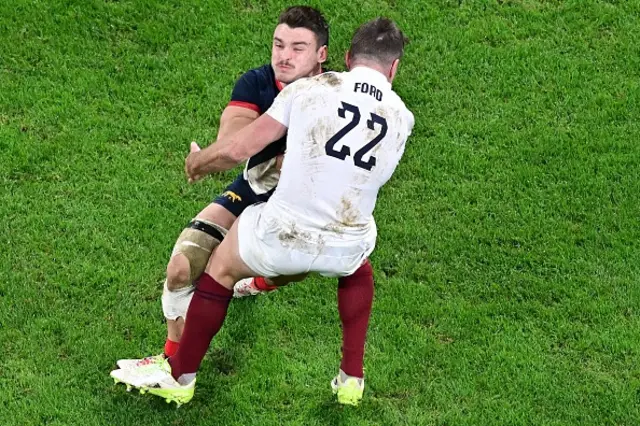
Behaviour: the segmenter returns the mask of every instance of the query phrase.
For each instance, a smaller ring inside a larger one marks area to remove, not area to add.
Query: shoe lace
[[[140,367],[150,365],[155,363],[158,361],[158,357],[162,355],[156,355],[154,356],[149,356],[142,359],[136,363],[136,367]]]

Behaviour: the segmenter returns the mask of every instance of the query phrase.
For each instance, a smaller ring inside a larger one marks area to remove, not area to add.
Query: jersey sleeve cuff
[[[230,101],[227,106],[234,106],[249,109],[259,113],[261,112],[259,107],[253,103],[241,101]]]

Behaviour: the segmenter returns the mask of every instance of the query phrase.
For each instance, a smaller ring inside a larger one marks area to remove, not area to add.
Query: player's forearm
[[[220,141],[208,147],[201,151],[195,160],[192,169],[194,174],[202,176],[213,173],[228,170],[233,168],[243,161],[243,159],[239,159],[234,156],[234,152],[230,148],[228,142]]]
[[[272,142],[284,136],[286,132],[286,127],[277,121],[265,114],[250,125],[245,127],[225,140],[219,141],[201,151],[191,153],[187,159],[185,169],[190,180],[195,181],[208,174],[231,169],[259,152]]]

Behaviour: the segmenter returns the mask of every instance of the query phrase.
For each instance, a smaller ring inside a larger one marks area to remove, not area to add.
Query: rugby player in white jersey
[[[248,207],[230,229],[199,279],[188,313],[180,347],[175,355],[162,363],[139,368],[114,370],[110,374],[115,380],[181,404],[190,401],[194,394],[196,373],[211,341],[222,325],[232,296],[234,283],[240,279],[253,276],[275,277],[303,275],[312,272],[338,279],[338,308],[343,329],[342,360],[338,374],[331,383],[339,403],[355,405],[361,400],[364,388],[363,362],[365,341],[374,290],[373,274],[368,258],[375,246],[377,232],[373,214],[379,189],[387,182],[398,165],[414,123],[413,115],[391,88],[407,40],[392,20],[378,18],[361,26],[356,32],[345,58],[349,72],[328,73],[294,82],[283,90],[267,112],[243,130],[201,151],[193,144],[184,169],[192,182],[208,174],[230,169],[288,132],[287,149],[278,186],[268,202]]]

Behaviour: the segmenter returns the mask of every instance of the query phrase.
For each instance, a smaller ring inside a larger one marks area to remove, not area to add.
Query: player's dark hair
[[[394,60],[399,59],[403,56],[405,46],[409,41],[395,23],[390,19],[379,17],[360,26],[352,38],[350,49],[350,56],[353,62],[359,59],[372,60],[386,64],[391,64]]]
[[[319,47],[326,45],[328,46],[329,36],[329,25],[320,11],[312,7],[306,6],[292,6],[283,11],[280,15],[278,20],[278,24],[285,24],[292,28],[304,28],[310,30],[315,34]]]

